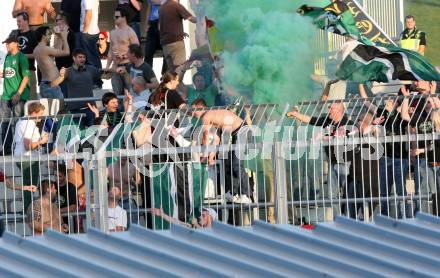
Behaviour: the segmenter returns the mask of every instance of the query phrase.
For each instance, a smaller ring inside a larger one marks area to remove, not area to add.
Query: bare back
[[[62,224],[58,206],[45,198],[41,199],[41,198],[33,202],[33,204],[28,208],[27,216],[29,221],[29,225],[31,229],[33,229],[36,234],[40,234],[42,230],[43,231],[49,228],[58,231],[62,230],[61,224]]]
[[[130,63],[127,57],[128,48],[130,44],[139,44],[136,34],[131,27],[127,26],[121,28],[117,28],[111,31],[110,36],[110,45],[112,53],[113,60],[114,66]]]
[[[59,76],[59,72],[56,66],[54,61],[54,57],[53,57],[49,54],[51,49],[49,46],[46,46],[38,45],[34,50],[33,54],[35,59],[42,74],[42,80],[45,81],[52,81],[58,78]]]
[[[203,115],[202,120],[203,124],[208,126],[212,126],[223,131],[231,133],[238,129],[242,126],[244,121],[238,116],[234,112],[224,109],[220,110],[212,110],[208,111]]]
[[[15,14],[21,11],[26,11],[29,16],[29,23],[32,27],[32,25],[42,25],[44,22],[44,16],[46,12],[53,18],[55,15],[55,11],[52,5],[50,0],[16,0],[14,7],[14,12]]]

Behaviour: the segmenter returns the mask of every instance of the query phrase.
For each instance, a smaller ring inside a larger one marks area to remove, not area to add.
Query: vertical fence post
[[[275,184],[275,204],[276,224],[287,224],[288,222],[287,190],[286,181],[286,171],[285,162],[282,156],[282,142],[275,142],[273,146],[272,159],[273,165],[273,169]]]
[[[89,162],[90,168],[89,168],[92,179],[91,183],[89,178],[88,180],[87,191],[91,190],[93,183],[93,188],[94,196],[93,200],[94,202],[92,207],[91,204],[90,192],[88,192],[87,205],[94,210],[94,216],[95,222],[94,228],[98,229],[105,233],[109,232],[108,231],[108,207],[107,176],[107,172],[105,152],[98,152],[97,154],[93,155],[91,161]],[[91,219],[92,212],[90,212],[90,209],[87,209],[87,218]],[[91,220],[87,220],[88,226],[92,224]]]

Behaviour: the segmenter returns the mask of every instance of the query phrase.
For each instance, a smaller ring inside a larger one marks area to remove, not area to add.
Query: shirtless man
[[[28,207],[27,214],[28,224],[32,231],[36,234],[42,234],[48,229],[52,229],[61,232],[68,232],[68,226],[62,222],[62,218],[60,214],[58,205],[54,202],[57,196],[57,188],[54,182],[48,180],[44,180],[41,184],[42,190],[42,196],[38,200],[34,201],[32,205]]]
[[[124,89],[129,89],[129,77],[127,73],[115,72],[118,67],[126,66],[129,62],[127,56],[129,45],[134,44],[140,45],[136,34],[133,30],[127,23],[127,13],[124,9],[116,8],[114,17],[116,28],[110,32],[110,49],[108,53],[107,65],[105,71],[113,71],[112,79],[111,79],[113,91],[116,95],[120,95],[124,94]]]
[[[210,139],[211,134],[210,131],[213,127],[219,131],[225,132],[231,134],[232,138],[232,144],[237,144],[238,134],[240,129],[246,122],[238,116],[232,111],[224,109],[219,110],[201,110],[193,111],[193,116],[201,120],[203,127],[203,137],[202,144],[207,145],[211,143],[212,139]],[[228,161],[230,164],[229,166],[232,171],[232,176],[226,175],[227,185],[229,185],[228,182],[232,184],[231,188],[233,197],[233,202],[238,203],[251,203],[249,178],[244,168],[244,163],[238,159],[235,149],[230,152]],[[207,105],[203,99],[197,99],[192,104],[192,108],[199,108],[206,109]],[[212,154],[209,157],[209,164],[212,164]],[[228,168],[227,173],[231,172]]]
[[[63,95],[60,86],[51,87],[51,82],[57,79],[60,75],[55,63],[54,60],[55,57],[61,57],[70,55],[70,50],[69,45],[67,40],[67,36],[68,32],[64,30],[60,33],[55,34],[61,37],[62,41],[62,49],[56,49],[49,46],[51,36],[51,32],[50,28],[46,26],[43,26],[38,28],[35,32],[36,38],[38,42],[37,46],[34,50],[33,55],[37,62],[42,74],[42,80],[40,84],[40,97],[45,98],[52,98],[63,99]]]
[[[46,12],[54,20],[56,16],[56,12],[54,8],[51,3],[51,0],[16,0],[13,9],[12,14],[14,18],[21,12],[25,11],[29,16],[29,23],[31,30],[35,30],[39,27],[44,23],[44,17]]]

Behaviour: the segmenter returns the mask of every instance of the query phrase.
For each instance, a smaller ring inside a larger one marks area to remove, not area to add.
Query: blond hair
[[[28,109],[28,114],[30,115],[34,113],[39,113],[37,112],[43,111],[45,110],[45,106],[42,104],[38,102],[33,103],[29,104]]]

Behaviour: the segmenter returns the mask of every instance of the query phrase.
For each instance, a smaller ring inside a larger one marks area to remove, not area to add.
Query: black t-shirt
[[[429,148],[432,141],[425,138],[424,135],[429,135],[433,133],[433,122],[432,124],[430,113],[429,113],[424,110],[418,114],[414,114],[411,119],[410,125],[412,126],[416,129],[417,139],[416,144],[417,142],[417,148],[421,149],[425,148]],[[419,155],[419,158],[425,158],[426,154],[427,153],[423,153]]]
[[[152,78],[156,78],[155,74],[150,65],[146,63],[143,63],[141,66],[137,67],[134,64],[130,64],[126,66],[126,70],[130,75],[131,80],[132,80],[137,76],[142,76],[148,84]]]
[[[356,146],[353,152],[352,162],[350,166],[350,178],[356,183],[357,196],[376,197],[378,196],[379,180],[379,161],[380,157],[378,152],[379,148],[377,147],[375,143],[364,143],[364,144]]]
[[[407,134],[409,122],[401,118],[401,114],[395,111],[391,113],[383,109],[379,109],[376,115],[377,117],[384,116],[384,121],[382,124],[385,129],[386,136],[401,136]],[[392,158],[409,158],[409,149],[408,142],[402,142],[399,138],[395,138],[393,143],[393,139],[387,141],[387,142],[384,146],[385,156]]]
[[[128,14],[127,19],[127,23],[137,22],[141,22],[140,11],[137,10],[133,5],[130,0],[128,0],[128,3],[119,4],[118,7],[123,8],[127,13]],[[144,1],[138,0],[137,1],[141,3]]]
[[[61,69],[62,67],[67,68],[71,66],[72,66],[73,62],[72,56],[71,55],[67,55],[69,56],[57,57],[55,59],[56,65],[58,69]],[[75,37],[74,33],[69,30],[69,32],[67,38],[68,44],[71,52],[74,50],[75,46]]]
[[[168,90],[165,95],[165,100],[162,101],[160,105],[153,106],[151,102],[152,99],[150,95],[149,106],[146,107],[146,110],[151,110],[155,111],[167,109],[178,109],[181,105],[185,103],[184,101],[178,92],[174,90]],[[168,132],[164,128],[170,123],[164,123],[160,125],[160,129],[156,129],[152,128],[153,139],[154,138]],[[164,162],[168,161],[168,155],[158,155],[153,157],[153,162]],[[170,115],[170,113],[159,112],[154,114],[153,118],[161,120],[165,120],[165,116],[166,114]],[[170,144],[174,146],[178,146],[177,144],[171,136],[167,136],[168,140]],[[168,118],[168,120],[173,120],[173,124],[175,127],[179,127],[179,121],[176,119],[172,119]],[[165,147],[165,146],[159,145],[160,146],[154,146],[158,148]],[[185,156],[178,155],[182,160]],[[162,144],[161,140],[159,140],[159,144]]]
[[[336,137],[340,129],[345,129],[344,136],[340,137],[339,134],[340,141],[335,142],[339,145],[330,145],[327,147],[325,147],[325,150],[329,159],[331,164],[348,162],[352,160],[353,155],[353,151],[346,151],[351,148],[346,148],[345,144],[342,144],[344,139],[349,135],[350,131],[350,126],[354,127],[354,123],[345,116],[337,123],[330,119],[327,114],[318,118],[316,117],[312,117],[309,123],[311,125],[324,127],[322,128],[326,129],[324,136]],[[342,154],[342,157],[336,155],[338,154]],[[343,159],[341,162],[341,158]]]
[[[59,204],[61,209],[64,208],[68,207],[72,205],[76,205],[77,203],[77,187],[70,183],[66,184],[68,185],[62,186],[60,185],[58,188],[59,192],[57,196],[58,200],[58,204]],[[63,217],[63,221],[67,224],[68,222],[68,217]]]
[[[67,17],[70,30],[74,32],[80,32],[80,25],[81,5],[81,0],[62,0],[60,9],[65,13]]]
[[[69,207],[69,206],[78,204],[77,203],[77,187],[70,183],[68,183],[67,186],[59,186],[58,202],[61,208]]]
[[[34,31],[30,30],[28,31],[23,33],[18,31],[17,34],[19,42],[19,47],[20,51],[24,54],[32,54],[34,50],[38,43],[36,39]],[[29,66],[29,70],[34,71],[36,70],[35,65],[35,59],[32,59],[28,58]]]
[[[107,46],[104,52],[102,54],[99,49],[99,44],[97,44],[97,46],[99,54],[100,59],[105,60],[108,58],[108,53],[110,48],[110,44],[111,43],[107,42]]]
[[[148,110],[153,109],[153,110],[172,109],[178,109],[181,105],[185,103],[185,102],[181,96],[177,91],[173,90],[168,90],[165,94],[165,100],[162,101],[160,105],[153,108],[153,105],[151,103],[152,96],[150,96],[149,102],[152,107],[152,108],[148,108]],[[164,114],[166,113],[161,113]]]

